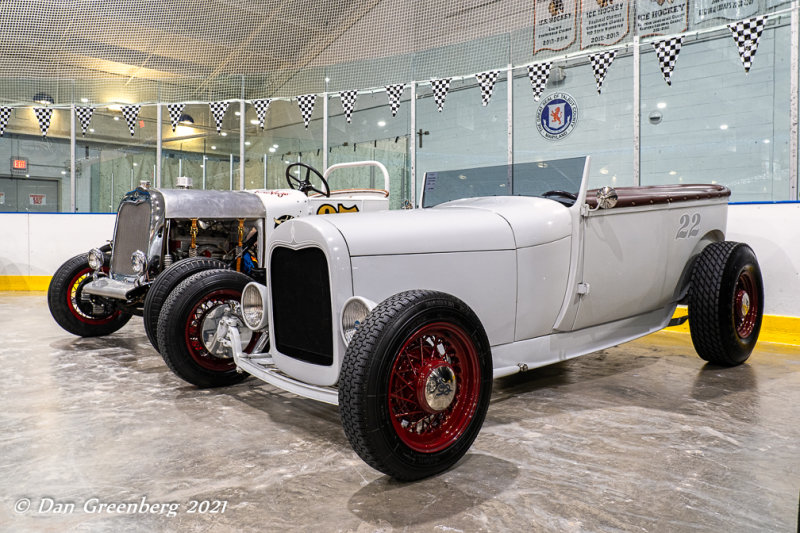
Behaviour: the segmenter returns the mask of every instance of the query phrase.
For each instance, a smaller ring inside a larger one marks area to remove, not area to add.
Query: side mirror
[[[614,207],[617,203],[618,199],[618,195],[614,188],[607,186],[605,186],[598,190],[596,197],[597,197],[597,209],[610,209]]]

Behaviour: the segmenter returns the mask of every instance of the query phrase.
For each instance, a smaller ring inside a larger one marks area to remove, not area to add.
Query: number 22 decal
[[[681,239],[690,238],[698,235],[701,216],[699,213],[694,213],[690,218],[689,214],[683,214],[679,220],[680,227],[676,235],[675,239]]]

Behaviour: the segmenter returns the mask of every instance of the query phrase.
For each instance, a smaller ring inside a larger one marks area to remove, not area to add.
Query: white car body
[[[338,404],[336,386],[347,346],[342,331],[342,311],[347,302],[358,297],[371,308],[391,296],[407,290],[430,289],[453,295],[468,305],[483,324],[491,347],[494,378],[568,359],[622,343],[664,328],[688,290],[688,277],[695,257],[710,243],[724,240],[729,190],[720,186],[687,186],[632,188],[621,195],[618,207],[598,210],[587,197],[589,158],[585,159],[576,202],[570,207],[548,198],[520,196],[487,196],[449,201],[431,208],[340,216],[297,218],[277,227],[266,244],[267,286],[262,290],[271,338],[269,353],[242,354],[237,327],[226,329],[238,368],[278,387],[316,400]],[[285,255],[309,249],[319,249],[325,257],[330,309],[320,314],[308,305],[284,306],[283,282],[267,263],[278,249]],[[330,342],[330,352],[314,362],[285,353],[281,336],[289,319],[302,322],[309,336],[319,335],[320,327]],[[329,314],[331,323],[314,319]]]

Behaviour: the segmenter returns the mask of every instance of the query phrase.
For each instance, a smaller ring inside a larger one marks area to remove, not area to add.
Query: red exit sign
[[[11,167],[12,173],[19,173],[23,174],[28,172],[28,162],[27,158],[11,158]]]

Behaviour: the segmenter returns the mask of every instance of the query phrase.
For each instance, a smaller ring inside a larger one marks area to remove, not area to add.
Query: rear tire
[[[159,316],[164,303],[174,288],[185,279],[201,271],[215,269],[224,269],[227,265],[222,261],[215,259],[203,257],[195,257],[181,260],[173,264],[158,275],[150,287],[145,298],[143,312],[143,321],[146,334],[153,347],[158,351],[157,328]]]
[[[47,296],[48,306],[53,317],[58,324],[68,332],[81,337],[92,337],[108,335],[122,328],[130,319],[131,315],[114,308],[113,302],[101,306],[102,310],[98,309],[82,291],[83,287],[92,280],[93,271],[88,264],[87,254],[80,254],[66,261],[55,273],[50,283]],[[97,301],[101,301],[100,297],[95,297]],[[107,270],[107,264],[102,269]]]
[[[178,376],[188,382],[202,388],[226,386],[240,382],[247,377],[246,373],[237,372],[232,354],[212,354],[208,348],[202,331],[206,327],[216,327],[220,314],[233,302],[239,302],[243,289],[252,279],[244,274],[230,270],[215,269],[197,273],[184,280],[172,291],[162,307],[157,329],[159,350],[167,366]],[[240,332],[246,345],[243,349],[248,354],[255,345],[259,335],[253,333],[248,340],[249,329],[241,327]]]
[[[764,295],[761,271],[753,251],[747,244],[725,241],[708,245],[701,253],[693,267],[688,307],[691,338],[698,355],[703,359],[716,365],[731,366],[740,364],[748,359],[757,342],[763,316]]]
[[[385,300],[369,313],[349,344],[344,359],[339,380],[339,406],[344,430],[354,450],[370,466],[399,480],[416,480],[444,471],[461,459],[478,435],[488,408],[492,385],[492,359],[488,340],[484,329],[474,312],[462,301],[448,294],[426,290],[417,290],[400,293]]]

